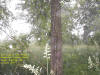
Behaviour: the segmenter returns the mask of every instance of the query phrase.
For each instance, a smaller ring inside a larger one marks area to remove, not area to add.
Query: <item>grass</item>
[[[63,45],[63,50],[62,48],[63,54],[63,75],[99,75],[99,72],[95,71],[95,69],[93,70],[89,70],[88,67],[88,58],[89,56],[98,55],[98,57],[100,57],[100,53],[99,49],[100,51],[99,47],[94,46],[90,45],[89,46],[85,45],[69,46],[71,45]],[[43,46],[41,46],[34,44],[30,44],[29,48],[24,51],[29,53],[29,60],[28,58],[25,62],[26,64],[30,64],[42,67],[43,69],[43,73],[42,71],[43,75],[47,74],[46,73],[46,61],[43,57],[44,49],[45,51],[45,46],[41,45]],[[7,65],[9,66],[3,65],[4,66],[9,69],[6,69],[6,71],[13,70],[8,68],[10,66],[14,66],[12,65]],[[23,71],[24,73],[24,70],[21,70],[20,74],[23,75],[22,72]],[[13,51],[14,50],[9,51],[11,50],[8,51],[12,53]],[[50,69],[50,62],[49,64],[49,71]],[[4,69],[2,68],[1,68],[2,70]],[[27,74],[30,75],[32,74]]]

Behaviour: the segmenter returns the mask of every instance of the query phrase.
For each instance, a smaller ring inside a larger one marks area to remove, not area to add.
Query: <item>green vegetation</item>
[[[20,34],[19,36],[15,34],[13,35],[12,33],[14,33],[10,26],[10,22],[12,22],[12,17],[14,21],[18,18],[17,16],[15,20],[12,13],[7,6],[7,2],[11,2],[7,0],[1,0],[0,3],[0,31],[2,35],[2,30],[10,38],[3,40],[0,41],[0,57],[2,57],[2,54],[7,54],[5,55],[12,54],[19,54],[20,58],[16,63],[8,64],[1,64],[2,60],[2,58],[0,58],[0,75],[54,75],[55,71],[56,73],[55,75],[62,75],[61,71],[65,75],[100,75],[100,60],[99,62],[100,56],[100,5],[97,0],[76,0],[75,3],[71,0],[51,0],[51,4],[49,0],[21,0],[22,2],[21,3],[17,5],[20,9],[22,11],[27,11],[27,14],[20,15],[26,22],[31,24],[31,32],[27,34]],[[29,58],[27,59],[23,59],[21,55],[23,52],[27,54]],[[11,33],[11,35],[7,34],[7,30],[11,32]],[[17,56],[12,56],[12,59],[16,57]],[[63,60],[63,64],[62,62],[57,62],[60,61]],[[64,68],[59,69],[59,67],[63,67]],[[57,73],[59,70],[61,72]],[[22,61],[18,61],[21,59]],[[53,67],[55,66],[56,68]]]
[[[89,46],[82,44],[84,45],[75,45],[77,46],[73,45],[75,46],[65,45],[67,44],[63,45],[63,75],[67,75],[65,74],[72,75],[91,75],[89,74],[94,75],[98,75],[100,72],[95,69],[95,68],[92,70],[88,68],[89,64],[88,65],[88,60],[89,56],[91,57],[95,56],[100,57],[100,55],[99,46],[91,45],[87,45]],[[39,45],[35,43],[30,43],[28,48],[23,51],[26,52],[29,54],[29,59],[24,60],[24,63],[22,64],[21,63],[17,64],[13,64],[9,65],[11,64],[4,65],[0,65],[1,66],[0,69],[1,67],[0,73],[1,71],[2,75],[4,74],[11,75],[11,73],[15,75],[18,73],[21,75],[31,75],[34,73],[30,73],[32,72],[28,70],[21,67],[22,66],[23,66],[23,64],[31,64],[32,66],[35,65],[41,67],[42,67],[41,75],[42,73],[42,75],[46,75],[47,66],[46,59],[42,56],[44,56],[45,46],[46,45]],[[10,54],[10,52],[13,53],[12,50],[13,52],[13,47],[12,49],[8,48],[10,49],[7,48],[7,50],[0,49],[2,50],[1,51],[3,50],[3,52],[8,53],[7,51],[8,49]],[[50,70],[50,63],[48,63],[49,65],[49,72]],[[4,46],[6,47],[7,42]],[[14,51],[17,51],[15,48]]]

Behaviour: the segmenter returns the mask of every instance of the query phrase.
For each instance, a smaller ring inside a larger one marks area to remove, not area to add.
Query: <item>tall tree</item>
[[[62,72],[62,37],[61,26],[62,28],[61,23],[61,9],[60,0],[51,0],[51,73],[54,75],[63,75]]]
[[[38,38],[39,37],[42,41],[46,41],[47,42],[49,35],[52,37],[50,37],[51,39],[51,72],[54,72],[55,74],[56,75],[62,75],[62,51],[61,53],[62,45],[62,33],[61,28],[62,30],[61,21],[61,4],[60,6],[62,0],[51,0],[51,3],[50,0],[22,0],[25,2],[22,2],[22,6],[24,6],[21,8],[28,10],[28,13],[26,17],[28,21],[29,22],[33,25],[32,34],[34,34],[34,37]],[[70,2],[65,0],[64,0],[63,4],[65,3],[66,5],[66,2]],[[51,33],[50,30],[50,26],[51,28]],[[51,5],[51,9],[50,11],[50,7]],[[66,13],[65,11],[64,15]],[[50,13],[51,10],[51,15]],[[65,31],[65,28],[64,29]],[[49,33],[50,31],[50,34]]]

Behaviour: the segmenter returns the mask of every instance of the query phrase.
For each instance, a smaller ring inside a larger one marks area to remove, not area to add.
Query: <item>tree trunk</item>
[[[62,72],[62,37],[61,26],[62,28],[61,23],[61,11],[60,0],[51,0],[51,75],[63,75]]]
[[[88,44],[89,33],[92,31],[90,31],[88,26],[84,26],[84,30],[83,39],[84,44]]]

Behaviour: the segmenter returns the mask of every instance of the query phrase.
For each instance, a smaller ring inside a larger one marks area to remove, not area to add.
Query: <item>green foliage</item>
[[[9,12],[9,8],[8,10],[6,3],[7,3],[7,0],[1,0],[0,3],[0,33],[1,31],[5,32],[6,28],[10,27],[9,26],[9,21],[12,20],[12,17],[14,20],[13,15],[10,10]]]
[[[84,11],[86,14],[85,8],[79,9],[76,4],[74,8],[72,8],[69,6],[65,6],[65,4],[62,4],[62,8],[61,10],[63,11],[61,17],[62,15],[62,22],[63,28],[62,26],[63,42],[64,43],[63,50],[63,75],[97,75],[100,73],[92,69],[92,71],[88,69],[88,57],[91,56],[98,54],[99,58],[100,57],[100,53],[99,49],[100,48],[95,45],[96,42],[99,46],[100,45],[100,32],[97,32],[92,39],[90,37],[90,40],[95,44],[92,44],[92,46],[90,41],[90,45],[86,46],[81,44],[81,40],[76,36],[71,34],[72,30],[75,29],[76,26],[79,21],[81,23],[79,24],[85,24],[90,25],[90,30],[95,31],[93,30],[95,26],[91,27],[92,23],[92,20],[97,26],[95,27],[99,26],[99,18],[97,22],[95,15],[98,14],[95,10],[97,9],[93,8],[94,9],[88,7],[86,10],[90,12],[90,14],[84,15]],[[29,58],[28,59],[24,61],[24,64],[31,64],[33,65],[40,66],[43,68],[42,73],[43,75],[47,75],[46,74],[47,67],[46,69],[47,64],[49,68],[48,70],[50,70],[50,62],[46,63],[47,61],[43,58],[44,54],[43,55],[45,47],[44,45],[50,37],[51,36],[50,31],[51,24],[50,17],[50,2],[47,0],[22,0],[25,2],[22,2],[22,9],[28,11],[28,13],[25,18],[27,19],[27,21],[33,25],[33,28],[30,34],[28,35],[23,35],[16,37],[15,35],[12,40],[0,42],[0,53],[17,53],[19,49],[22,52],[28,53],[29,54]],[[2,75],[4,74],[11,75],[11,72],[13,75],[17,75],[18,72],[19,74],[20,75],[32,75],[30,72],[20,67],[22,64],[15,64],[9,65],[11,64],[3,65],[0,64],[0,72]],[[0,4],[0,22],[6,26],[8,25],[8,21],[9,20],[5,20],[10,18],[7,18],[10,16],[8,10],[7,10],[3,7]],[[86,6],[86,4],[90,4],[85,2],[87,0],[79,0],[79,2],[81,6],[80,8],[84,6]],[[36,43],[34,43],[30,42],[30,37],[34,37],[36,39]],[[78,19],[79,19],[76,24],[74,21],[74,19]],[[76,13],[78,14],[74,13],[77,11],[81,13],[82,14]],[[83,19],[80,19],[80,16],[81,18],[83,14]],[[1,25],[0,24],[1,30],[3,25]],[[13,47],[11,48],[10,49],[10,44]],[[86,20],[89,24],[85,23]],[[66,14],[67,12],[67,16]],[[92,17],[91,15],[92,13]],[[6,22],[7,24],[5,24]],[[40,45],[41,44],[43,45]]]
[[[100,32],[96,32],[94,36],[94,41],[96,41],[96,42],[100,47]]]
[[[50,25],[50,5],[48,1],[44,0],[22,0],[25,2],[21,4],[23,10],[27,10],[28,12],[28,13],[25,18],[27,18],[27,21],[33,25],[31,33],[32,34],[36,35],[34,36],[37,40],[37,41],[41,42],[41,41],[43,42],[47,41],[49,37],[48,38],[49,35],[51,23]],[[37,39],[40,38],[40,40]]]
[[[63,47],[63,75],[67,75],[65,74],[72,75],[91,75],[89,74],[94,75],[98,75],[99,73],[98,71],[94,70],[92,70],[88,69],[88,57],[91,56],[98,55],[99,58],[100,56],[100,52],[98,47],[98,49],[93,46],[80,45],[74,46],[76,45],[72,46],[68,45],[65,44]],[[34,43],[31,43],[28,48],[28,51],[24,50],[25,51],[29,54],[29,58],[26,60],[25,60],[24,64],[30,64],[42,67],[43,68],[42,73],[44,75],[46,75],[46,60],[43,58],[44,54],[43,55],[45,48],[45,44],[43,47],[43,45],[41,46]],[[19,73],[19,75],[32,75],[31,72],[31,71],[26,70],[20,67],[22,65],[14,64],[10,64],[6,65],[0,65],[1,70],[0,70],[2,73],[3,74],[11,75],[11,73],[15,74]],[[49,64],[49,71],[50,69],[50,62]],[[9,52],[11,51],[13,50],[9,50]]]
[[[100,32],[97,31],[93,36],[89,38],[89,44],[92,45],[99,45],[100,47]]]
[[[63,71],[64,75],[91,75],[89,74],[94,75],[98,75],[99,73],[98,72],[94,70],[94,71],[89,70],[88,67],[88,59],[86,59],[90,56],[96,55],[98,53],[99,56],[100,54],[99,53],[99,49],[97,50],[96,51],[95,47],[89,46],[87,47],[83,45],[82,47],[82,45],[78,47],[79,46],[77,46],[73,48],[69,46],[64,46],[63,53],[63,66],[64,70]]]

